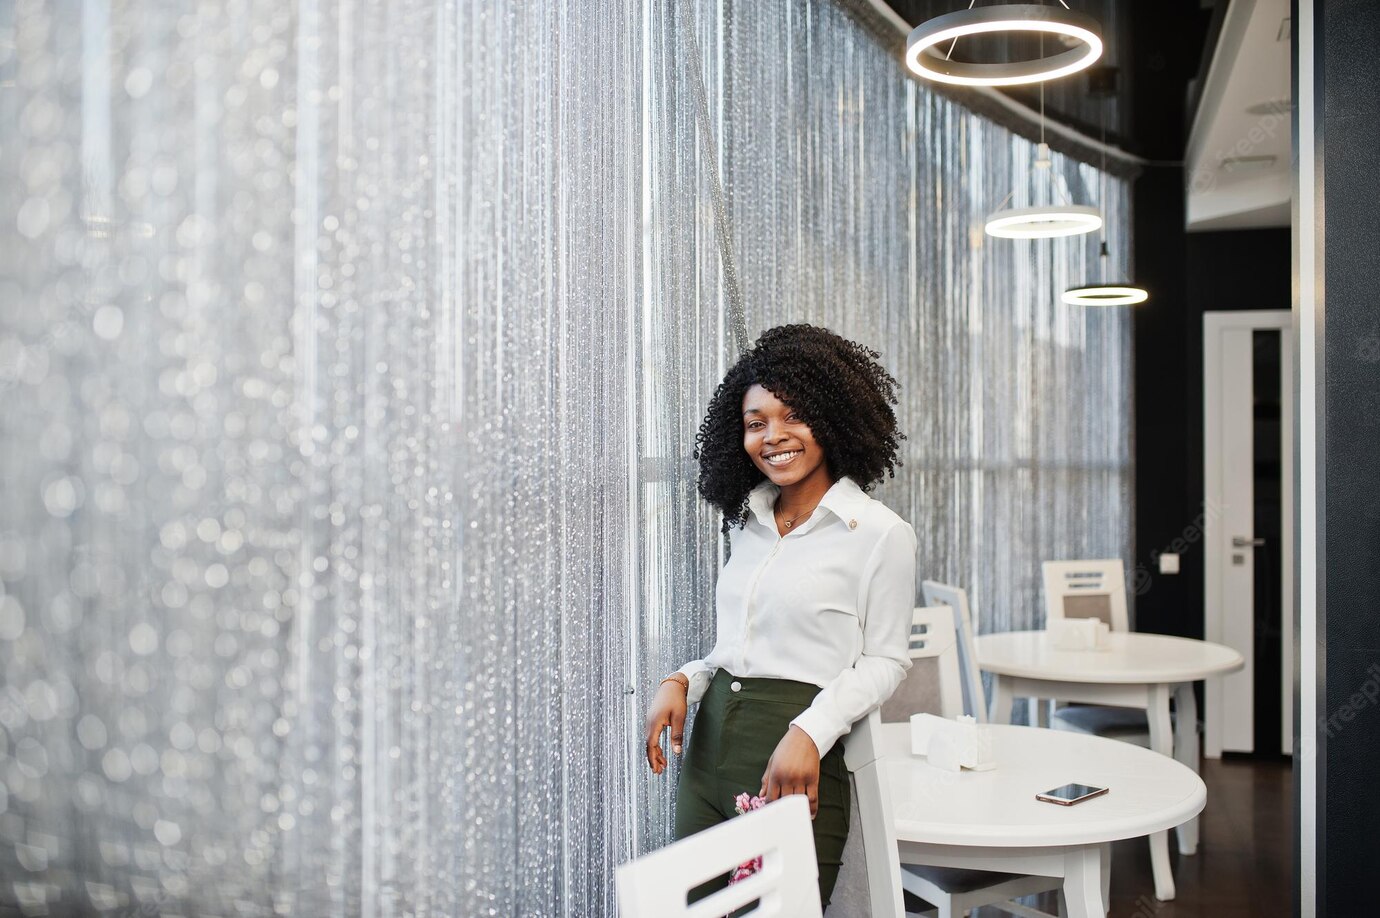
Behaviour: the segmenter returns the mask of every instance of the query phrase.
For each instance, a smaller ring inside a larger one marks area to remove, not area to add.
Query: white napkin
[[[978,725],[973,717],[963,714],[953,721],[924,713],[913,715],[910,720],[912,753],[926,756],[928,763],[934,767],[953,772],[966,768],[972,770],[986,770],[996,767],[992,755],[990,730],[984,725]]]
[[[1107,646],[1110,629],[1106,622],[1095,618],[1056,618],[1048,621],[1046,630],[1049,635],[1053,649],[1063,651],[1074,651],[1097,650]]]

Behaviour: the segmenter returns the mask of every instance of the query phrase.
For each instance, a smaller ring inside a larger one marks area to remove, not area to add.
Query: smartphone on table
[[[1083,784],[1071,783],[1040,793],[1036,793],[1036,799],[1045,802],[1068,806],[1074,805],[1101,795],[1108,793],[1109,788],[1092,786]]]

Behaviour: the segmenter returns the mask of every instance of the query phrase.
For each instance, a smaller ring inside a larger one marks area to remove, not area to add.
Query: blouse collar
[[[848,476],[842,476],[828,489],[818,505],[845,522],[856,518],[858,512],[872,499]],[[769,480],[764,480],[751,491],[749,497],[749,508],[760,523],[775,532],[776,528],[773,513],[774,503],[781,489]]]

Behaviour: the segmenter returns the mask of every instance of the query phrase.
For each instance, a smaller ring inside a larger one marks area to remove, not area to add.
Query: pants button
[[[742,686],[740,682],[735,680],[731,683],[730,687],[732,691],[736,693],[741,691]]]

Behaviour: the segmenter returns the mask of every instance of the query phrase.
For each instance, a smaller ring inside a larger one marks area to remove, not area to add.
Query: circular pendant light
[[[1015,195],[1014,191],[1002,202],[1002,206],[987,216],[984,228],[988,235],[1001,238],[1025,239],[1057,238],[1077,235],[1095,231],[1102,227],[1103,221],[1100,210],[1094,207],[1072,204],[1064,190],[1059,186],[1062,178],[1054,173],[1048,145],[1042,141],[1038,144],[1034,165],[1044,179],[1036,184],[1046,185],[1049,204],[1008,209],[1004,205]],[[1062,204],[1052,202],[1056,195],[1064,200]]]
[[[919,76],[939,82],[972,86],[1003,86],[1031,84],[1068,75],[1087,68],[1100,58],[1103,48],[1099,22],[1091,17],[1065,8],[1026,4],[1006,4],[958,11],[934,18],[914,29],[907,41],[906,64]],[[1047,34],[1074,40],[1078,45],[1068,50],[1031,60],[996,63],[957,61],[950,59],[954,45],[962,37],[994,33],[1018,33]],[[946,44],[947,48],[941,53],[939,46]]]
[[[1109,257],[1108,247],[1104,233],[1099,245],[1099,259],[1102,280],[1067,289],[1061,296],[1061,301],[1066,304],[1084,306],[1118,306],[1139,304],[1148,300],[1148,292],[1144,289],[1127,282],[1107,282]],[[1099,171],[1099,200],[1105,204],[1106,198],[1105,182],[1106,168],[1106,108],[1104,104],[1101,115],[1101,167]]]
[[[1133,305],[1148,301],[1148,291],[1129,284],[1104,284],[1072,288],[1065,291],[1061,297],[1062,302],[1072,305],[1095,306],[1110,306]]]
[[[1081,234],[1098,230],[1104,224],[1097,208],[1077,205],[1054,205],[1044,207],[1010,208],[997,211],[989,216],[985,225],[986,234],[997,237],[1020,239],[1055,238]]]

